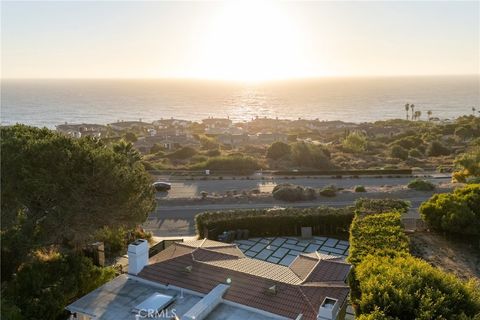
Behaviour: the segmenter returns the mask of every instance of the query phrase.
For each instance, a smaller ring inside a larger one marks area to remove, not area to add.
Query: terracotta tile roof
[[[227,283],[227,278],[231,280],[230,287],[224,295],[224,299],[290,318],[296,318],[301,312],[305,319],[315,319],[320,305],[326,296],[338,299],[342,305],[349,294],[349,289],[344,282],[349,270],[349,265],[342,262],[337,262],[336,257],[331,261],[304,255],[293,263],[291,268],[258,260],[217,251],[216,248],[230,248],[233,246],[211,241],[201,243],[197,241],[195,244],[178,243],[161,252],[151,259],[151,264],[145,267],[139,275],[143,278],[165,284],[169,284],[203,293],[207,293],[220,283]],[[277,293],[273,294],[267,290],[274,285]],[[182,248],[178,250],[169,249],[174,246]]]

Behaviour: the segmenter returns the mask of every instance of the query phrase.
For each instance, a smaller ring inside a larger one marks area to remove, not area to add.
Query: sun
[[[305,65],[304,52],[301,33],[287,12],[274,3],[262,1],[253,2],[244,1],[240,2],[227,2],[219,12],[212,20],[206,32],[206,37],[202,45],[197,72],[201,77],[220,79],[248,81],[258,81],[296,77],[306,73],[307,69]]]

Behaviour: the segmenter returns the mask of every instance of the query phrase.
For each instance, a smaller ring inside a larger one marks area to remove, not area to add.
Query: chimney
[[[319,314],[318,312],[317,320],[333,320],[337,319],[337,317],[339,310],[339,304],[337,299],[326,297],[322,303],[319,309]]]
[[[128,258],[129,262],[128,267],[128,273],[134,275],[138,275],[144,267],[148,264],[149,254],[149,250],[148,241],[143,239],[139,239],[131,243],[128,247]]]

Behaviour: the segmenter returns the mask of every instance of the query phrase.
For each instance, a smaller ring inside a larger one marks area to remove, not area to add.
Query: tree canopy
[[[73,248],[81,246],[91,239],[96,232],[106,226],[114,228],[123,227],[131,228],[143,222],[154,207],[154,191],[137,152],[131,148],[131,144],[124,142],[110,147],[97,140],[90,138],[74,139],[49,130],[30,127],[23,125],[1,128],[2,170],[1,182],[2,254],[2,275],[11,274],[24,256],[33,249],[53,245]],[[4,261],[9,264],[9,268],[5,268]]]

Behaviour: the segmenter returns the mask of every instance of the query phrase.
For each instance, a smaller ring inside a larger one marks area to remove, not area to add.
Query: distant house
[[[128,247],[128,275],[121,275],[69,305],[66,309],[71,312],[73,319],[132,319],[145,317],[148,311],[160,313],[171,319],[195,320],[284,319],[323,320],[344,319],[349,291],[346,281],[351,267],[340,257],[324,255],[316,252],[300,254],[288,267],[248,257],[234,244],[228,244],[205,239],[174,244],[149,259],[147,240],[138,240]]]
[[[250,143],[255,144],[269,145],[273,143],[278,141],[287,143],[288,139],[288,135],[283,133],[258,133],[255,135],[250,135],[249,138]]]
[[[217,136],[217,140],[221,143],[227,145],[231,145],[229,146],[235,147],[247,144],[249,143],[249,138],[248,134],[244,133],[237,134],[225,133]]]
[[[141,129],[148,129],[152,128],[153,130],[153,125],[150,123],[139,121],[117,121],[119,122],[110,123],[109,125],[112,129],[120,131],[122,130]]]
[[[227,118],[206,118],[208,119],[203,119],[202,122],[208,130],[208,128],[227,128],[231,126],[233,121]]]
[[[165,119],[157,120],[152,123],[153,125],[161,128],[170,127],[181,127],[185,128],[189,126],[192,122],[193,121],[190,121],[178,119],[170,118],[172,119]]]
[[[72,137],[77,138],[88,136],[94,137],[98,138],[103,136],[107,132],[108,128],[104,125],[92,124],[84,124],[86,123],[78,124],[70,124],[66,123],[64,124],[56,126],[56,131],[61,133]]]

